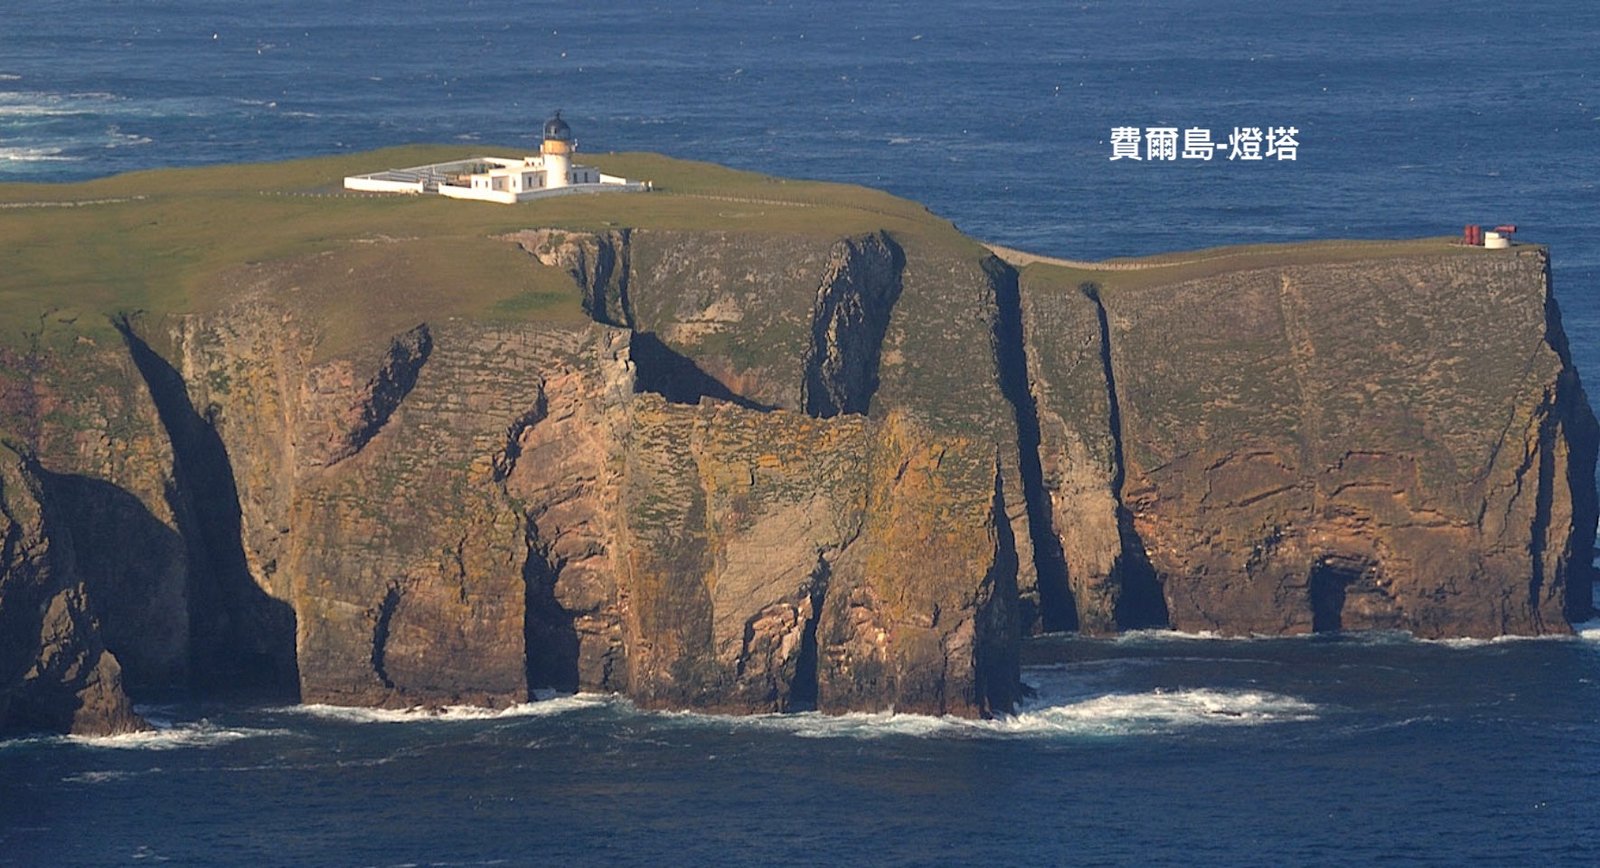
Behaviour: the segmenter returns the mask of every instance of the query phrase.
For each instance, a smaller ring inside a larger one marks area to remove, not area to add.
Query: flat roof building
[[[357,191],[411,194],[434,193],[452,198],[485,201],[509,204],[553,196],[580,193],[645,191],[651,187],[648,183],[605,174],[594,167],[574,164],[572,158],[576,151],[576,144],[569,126],[558,112],[544,123],[540,154],[516,158],[481,156],[448,162],[345,177],[344,188]]]

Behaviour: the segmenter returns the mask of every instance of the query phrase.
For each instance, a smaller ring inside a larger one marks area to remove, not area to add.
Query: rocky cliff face
[[[326,303],[327,255],[242,266],[222,276],[224,302],[190,314],[118,318],[114,331],[50,317],[5,354],[0,393],[9,452],[0,453],[0,726],[104,732],[138,726],[126,693],[180,687],[274,699],[394,706],[523,702],[537,687],[625,692],[643,705],[729,712],[894,710],[973,715],[1010,710],[1018,695],[1019,636],[1037,628],[1105,632],[1152,624],[1235,633],[1397,627],[1428,636],[1556,632],[1587,611],[1596,427],[1566,352],[1541,255],[1396,257],[1118,283],[1015,270],[966,247],[880,231],[841,238],[725,231],[532,229],[503,238],[528,267],[570,277],[574,317],[439,317],[405,323],[380,336],[337,341]],[[358,262],[381,276],[408,263],[407,241],[372,239]]]
[[[1162,618],[1179,630],[1277,634],[1346,629],[1402,629],[1426,637],[1559,633],[1589,613],[1590,553],[1596,520],[1593,486],[1597,427],[1566,349],[1541,250],[1494,257],[1462,253],[1244,270],[1179,281],[1144,280],[1112,291],[1091,282],[1024,294],[1044,467],[1077,619],[1086,630],[1109,631],[1139,619]]]
[[[71,324],[56,324],[60,347],[34,347],[7,388],[8,425],[47,459],[30,465],[17,458],[7,503],[35,503],[14,492],[59,491],[55,520],[15,521],[6,582],[72,589],[50,613],[51,647],[72,647],[77,663],[10,677],[14,725],[96,731],[130,725],[116,660],[128,661],[129,684],[365,705],[518,702],[539,687],[624,691],[645,705],[734,711],[899,709],[972,715],[1010,708],[1017,694],[1014,523],[1023,523],[1010,414],[994,390],[992,287],[982,270],[931,249],[929,271],[911,269],[898,243],[883,233],[826,242],[720,233],[624,232],[589,234],[539,230],[513,236],[535,266],[570,273],[589,319],[555,323],[428,322],[324,358],[325,324],[299,300],[316,262],[246,266],[227,276],[229,303],[210,312],[158,320],[117,319],[118,342],[73,342]],[[968,381],[967,395],[928,395],[915,378],[943,363],[923,357],[927,340],[980,349],[973,370],[938,375]],[[100,716],[28,717],[25,693],[45,689],[65,702],[81,694],[106,708]],[[900,297],[959,304],[968,315],[930,328],[895,320]],[[78,553],[70,569],[29,568],[43,545]],[[28,625],[5,659],[20,662],[45,642]],[[71,396],[60,382],[89,358],[97,372]],[[34,611],[34,600],[8,590],[7,612]]]

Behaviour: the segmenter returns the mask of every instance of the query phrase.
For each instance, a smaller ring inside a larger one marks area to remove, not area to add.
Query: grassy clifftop
[[[977,248],[918,204],[862,187],[781,179],[649,154],[583,155],[606,172],[655,182],[653,193],[571,196],[512,206],[421,197],[345,194],[340,182],[348,174],[455,159],[479,152],[518,153],[518,148],[416,146],[280,163],[139,172],[70,185],[0,184],[0,333],[4,342],[36,329],[41,315],[73,320],[92,330],[114,313],[137,309],[153,316],[204,311],[222,304],[248,275],[244,268],[294,261],[319,286],[339,289],[310,302],[330,326],[331,340],[392,330],[391,314],[410,320],[454,316],[511,320],[580,318],[582,314],[571,279],[557,268],[541,267],[496,236],[533,226],[594,230],[618,227],[817,235],[829,239],[882,229]]]

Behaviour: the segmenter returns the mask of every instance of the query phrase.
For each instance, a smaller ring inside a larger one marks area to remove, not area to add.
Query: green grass
[[[1034,288],[1075,290],[1084,283],[1094,283],[1103,291],[1161,286],[1259,268],[1340,263],[1423,255],[1470,256],[1502,256],[1543,249],[1541,245],[1521,245],[1500,251],[1459,245],[1455,236],[1396,240],[1334,240],[1231,246],[1107,260],[1106,265],[1135,264],[1153,266],[1137,270],[1074,268],[1041,262],[1028,265],[1023,270]]]
[[[422,196],[344,195],[343,176],[491,153],[520,154],[518,148],[416,146],[288,162],[136,172],[77,184],[0,184],[0,204],[117,201],[73,207],[0,207],[0,341],[13,342],[47,310],[74,317],[90,332],[117,312],[138,311],[157,316],[212,310],[233,300],[253,270],[303,271],[322,291],[307,307],[328,326],[330,350],[348,338],[430,317],[464,316],[495,320],[566,319],[582,315],[572,281],[494,237],[526,228],[608,229],[621,227],[839,236],[882,229],[968,244],[953,227],[915,203],[862,187],[776,178],[650,154],[583,155],[582,160],[612,174],[655,182],[654,193],[571,196],[509,206]]]

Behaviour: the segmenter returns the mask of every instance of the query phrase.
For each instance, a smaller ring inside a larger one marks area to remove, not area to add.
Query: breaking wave
[[[70,162],[80,158],[64,155],[62,148],[50,147],[0,147],[0,162],[8,161],[13,162]]]
[[[816,712],[729,717],[682,712],[661,713],[690,723],[784,731],[803,738],[873,738],[894,737],[949,738],[1045,738],[1065,736],[1106,737],[1168,733],[1200,727],[1239,727],[1314,720],[1319,716],[1317,706],[1298,698],[1259,691],[1212,690],[1203,688],[1102,694],[1025,703],[1017,713],[986,720],[887,712],[826,715]]]
[[[1526,635],[1506,635],[1484,638],[1465,637],[1443,638],[1424,638],[1402,630],[1375,630],[1335,634],[1265,635],[1224,635],[1208,631],[1186,632],[1158,629],[1128,631],[1106,641],[1129,645],[1196,642],[1257,643],[1294,642],[1336,642],[1374,646],[1418,644],[1450,648],[1467,649],[1528,642],[1551,642],[1572,641],[1575,637],[1589,639],[1600,635],[1600,620],[1572,625],[1576,635],[1554,633],[1536,636]],[[1070,638],[1070,634],[1058,634],[1063,638]]]
[[[610,701],[608,697],[590,694],[579,694],[537,700],[500,709],[465,705],[395,709],[368,708],[319,704],[309,704],[285,707],[275,710],[285,713],[306,715],[326,720],[358,724],[429,722],[434,721],[476,721],[525,717],[544,717],[604,705]]]
[[[1600,643],[1600,619],[1598,619],[1572,625],[1573,626],[1577,637],[1583,641]]]
[[[157,725],[156,730],[107,736],[62,736],[57,738],[63,742],[96,749],[135,750],[167,750],[211,747],[256,737],[290,735],[289,731],[277,729],[238,728],[222,727],[203,720],[194,723],[171,725]]]

